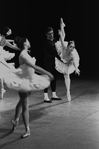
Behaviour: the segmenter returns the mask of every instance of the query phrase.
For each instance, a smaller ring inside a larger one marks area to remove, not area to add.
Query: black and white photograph
[[[82,0],[42,1],[26,1],[28,0],[20,1],[4,0],[0,2],[0,78],[0,149],[99,149],[99,8],[99,0]]]

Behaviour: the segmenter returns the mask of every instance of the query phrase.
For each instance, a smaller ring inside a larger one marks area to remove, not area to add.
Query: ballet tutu
[[[75,66],[74,68],[73,64],[69,64],[68,66],[68,64],[61,61],[55,57],[55,68],[59,73],[66,74],[70,74],[74,72],[75,70]]]
[[[15,53],[10,53],[9,51],[5,51],[1,45],[0,47],[0,53],[1,57],[5,59],[6,60],[11,60],[15,55]]]
[[[30,80],[26,78],[23,78],[18,75],[13,75],[11,76],[10,74],[10,77],[6,77],[4,78],[4,82],[9,89],[13,89],[17,91],[23,92],[34,91],[43,90],[49,86],[50,84],[50,78],[49,80],[48,76],[44,75],[39,75],[35,74],[34,73],[33,78],[34,79]]]
[[[64,61],[62,62],[58,59],[55,57],[55,67],[58,72],[65,74],[66,73],[70,74],[74,72],[75,70],[75,68],[73,64],[72,65],[72,61],[68,66],[68,62],[65,61],[67,60],[61,59]],[[73,60],[77,68],[79,67],[79,59],[80,59],[78,54],[75,48],[72,53]]]
[[[1,60],[0,63],[0,70],[2,67],[3,72],[2,70],[2,75],[0,75],[1,80],[3,77],[4,83],[7,87],[7,88],[22,92],[35,91],[39,90],[43,90],[49,86],[50,84],[50,78],[46,75],[40,75],[36,74],[34,69],[32,67],[28,66],[25,64],[22,65],[18,68],[17,69],[13,66],[12,65],[12,69],[7,68],[4,64],[1,63]]]

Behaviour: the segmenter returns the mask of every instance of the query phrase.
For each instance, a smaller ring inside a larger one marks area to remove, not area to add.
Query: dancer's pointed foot
[[[1,89],[1,91],[0,98],[3,99],[4,93],[7,91],[5,89]]]
[[[61,20],[61,24],[64,28],[66,26],[65,23],[64,24],[62,17]]]
[[[67,99],[70,103],[71,99],[71,96],[69,92],[67,94]]]
[[[12,126],[13,124],[12,131],[14,131],[15,130],[19,123],[19,120],[11,120]]]
[[[30,130],[29,130],[25,132],[26,133],[22,135],[21,138],[25,138],[29,136],[30,136]]]

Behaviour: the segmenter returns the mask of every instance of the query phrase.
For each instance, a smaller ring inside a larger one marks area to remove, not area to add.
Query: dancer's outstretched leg
[[[69,74],[64,74],[65,84],[67,91],[67,97],[68,101],[71,101],[70,88],[70,78]]]
[[[62,18],[61,17],[60,24],[60,29],[62,33],[63,41],[65,38],[65,30],[64,29],[65,25]]]

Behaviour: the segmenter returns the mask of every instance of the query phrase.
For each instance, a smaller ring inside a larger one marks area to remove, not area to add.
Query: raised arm
[[[10,40],[10,42],[9,42],[9,40],[6,40],[6,46],[8,46],[8,47],[13,49],[16,50],[21,50],[15,45],[17,44],[13,44],[9,43],[11,42],[15,43],[13,41],[12,39],[12,41]]]
[[[7,42],[14,42],[14,40],[10,39],[6,39]]]

